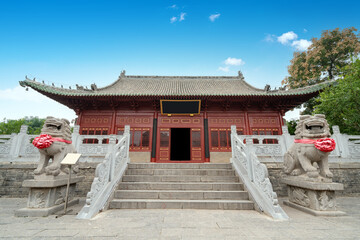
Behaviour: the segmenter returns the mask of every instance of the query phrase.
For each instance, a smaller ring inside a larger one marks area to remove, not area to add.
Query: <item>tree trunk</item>
[[[329,80],[332,80],[333,78],[332,70],[333,68],[332,64],[331,64],[329,69],[328,70]]]

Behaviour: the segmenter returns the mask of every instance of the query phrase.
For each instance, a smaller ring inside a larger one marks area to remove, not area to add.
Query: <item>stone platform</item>
[[[64,209],[65,199],[68,179],[68,175],[64,175],[55,177],[51,176],[36,176],[36,178],[32,180],[25,180],[23,183],[23,187],[27,187],[30,188],[27,203],[27,207],[15,211],[15,215],[21,217],[27,216],[32,217],[48,216],[61,210]],[[76,186],[76,183],[81,181],[85,178],[81,176],[75,176],[71,178],[69,189],[68,202],[68,206],[70,206],[79,203],[79,200],[74,198]]]
[[[319,178],[320,179],[312,179],[305,181],[300,177],[289,176],[282,179],[281,181],[287,185],[288,191],[289,201],[284,201],[284,204],[313,215],[316,216],[341,216],[346,215],[345,212],[339,211],[337,209],[336,200],[336,196],[335,191],[339,191],[344,189],[343,184],[331,182],[331,180]]]

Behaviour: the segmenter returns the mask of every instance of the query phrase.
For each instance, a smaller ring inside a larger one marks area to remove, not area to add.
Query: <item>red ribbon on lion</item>
[[[50,135],[46,134],[41,134],[41,135],[35,138],[32,143],[33,143],[33,145],[39,149],[47,148],[51,146],[51,145],[54,141],[63,142],[69,144],[73,143],[72,142],[61,138],[54,138]]]
[[[314,140],[312,139],[298,139],[294,140],[295,143],[312,144],[314,144],[317,149],[324,152],[330,152],[334,150],[336,146],[334,139],[328,138],[323,138],[321,139]]]

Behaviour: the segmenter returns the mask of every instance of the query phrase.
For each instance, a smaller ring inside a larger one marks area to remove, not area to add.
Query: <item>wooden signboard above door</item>
[[[166,115],[170,114],[177,115],[196,115],[200,114],[201,102],[201,100],[160,100],[161,112],[161,114],[165,114]]]

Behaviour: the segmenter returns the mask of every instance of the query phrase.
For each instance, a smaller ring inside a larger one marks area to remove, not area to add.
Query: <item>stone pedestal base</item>
[[[288,191],[289,201],[284,201],[284,204],[293,207],[297,209],[316,216],[338,216],[345,215],[345,213],[340,211],[336,211],[336,198],[335,191],[343,190],[343,184],[330,182],[318,181],[305,181],[300,177],[288,177],[281,179],[283,183],[287,184]]]
[[[46,208],[23,208],[16,211],[15,212],[15,216],[20,217],[45,217],[53,214],[57,212],[63,212],[65,203],[63,203],[61,204]],[[72,199],[74,200],[69,201],[67,206],[69,207],[75,205],[79,203],[79,199]]]
[[[65,200],[68,177],[66,174],[62,176],[54,177],[51,176],[47,177],[37,178],[33,180],[25,180],[23,183],[23,187],[29,187],[30,189],[28,197],[27,207],[22,209],[17,210],[15,213],[16,216],[27,216],[32,217],[47,216],[63,209],[64,209]],[[74,198],[76,186],[76,183],[82,181],[84,177],[75,176],[71,178],[69,189],[68,206],[77,204],[80,200]]]

